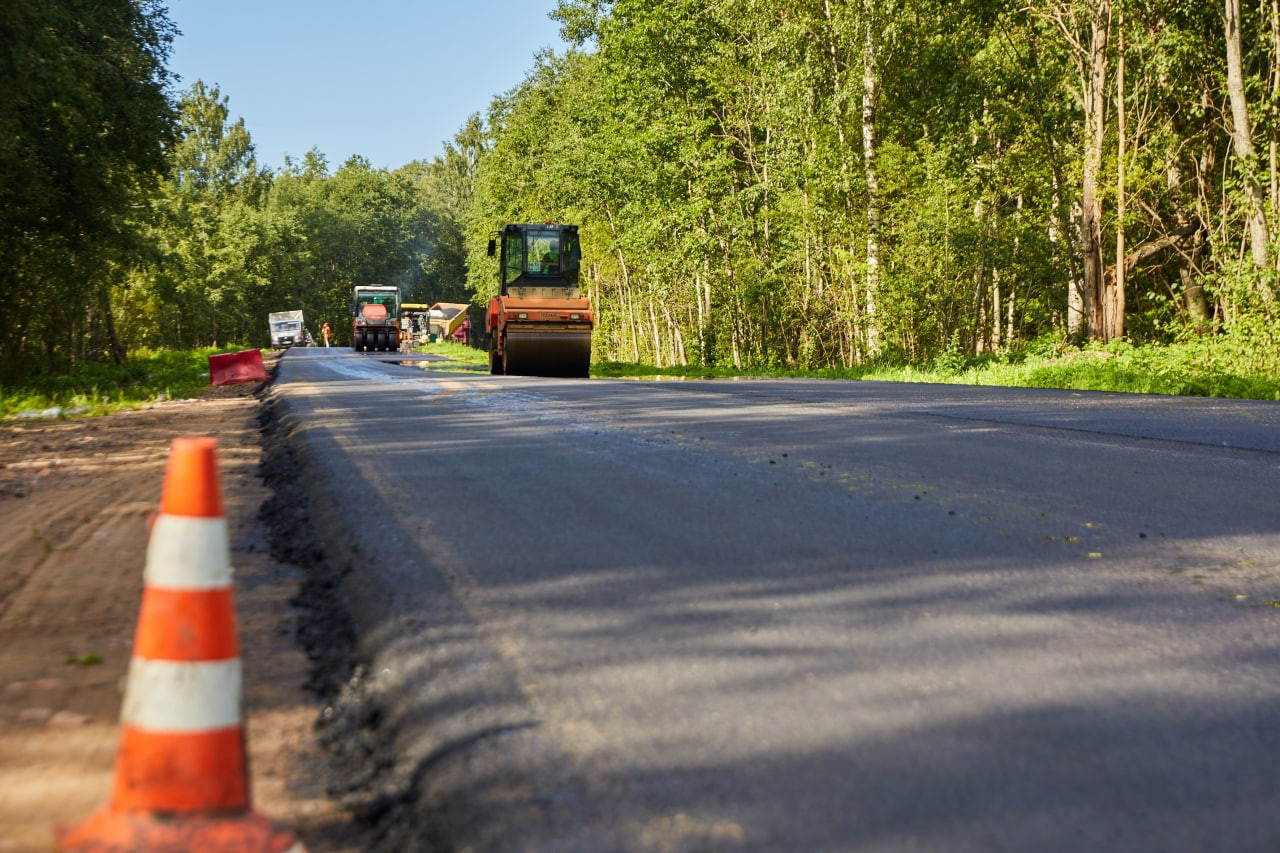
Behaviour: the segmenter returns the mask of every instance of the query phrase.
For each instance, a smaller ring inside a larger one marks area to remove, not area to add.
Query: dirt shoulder
[[[158,506],[169,444],[177,436],[200,435],[218,438],[222,489],[228,518],[245,680],[247,728],[254,807],[292,827],[312,851],[360,850],[358,830],[326,793],[330,770],[312,732],[321,701],[305,689],[312,667],[297,638],[302,613],[291,603],[302,585],[305,569],[273,558],[270,512],[287,508],[262,479],[264,453],[257,385],[212,388],[199,400],[174,401],[96,419],[0,422],[0,853],[51,850],[53,825],[80,819],[106,803],[111,785],[123,688],[141,596],[148,518]]]

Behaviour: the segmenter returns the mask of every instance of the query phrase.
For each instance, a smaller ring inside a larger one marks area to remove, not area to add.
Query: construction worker
[[[559,260],[558,241],[551,240],[541,259],[541,273],[554,273],[559,272]]]
[[[326,348],[330,347],[330,336],[331,332],[330,325],[327,321],[323,323],[322,334]]]

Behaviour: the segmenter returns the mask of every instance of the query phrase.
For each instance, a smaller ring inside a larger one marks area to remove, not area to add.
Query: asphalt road
[[[779,380],[661,382],[579,381],[434,372],[339,348],[286,354],[273,390],[302,468],[314,520],[356,622],[364,666],[334,709],[328,738],[349,768],[349,791],[387,850],[1120,851],[1280,850],[1280,509],[1280,404],[954,386]]]

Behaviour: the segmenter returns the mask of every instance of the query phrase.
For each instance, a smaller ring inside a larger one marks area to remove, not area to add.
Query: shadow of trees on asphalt
[[[1206,487],[1239,459],[1181,459],[1191,495],[1158,494],[1131,448],[1065,441],[1064,475],[1041,454],[1047,437],[1002,432],[993,443],[985,427],[892,415],[860,422],[838,408],[814,412],[793,401],[770,406],[664,389],[604,417],[550,404],[533,392],[411,394],[349,382],[324,384],[323,403],[299,397],[286,420],[320,510],[315,521],[357,623],[361,665],[321,726],[325,743],[347,772],[343,796],[371,827],[376,849],[575,850],[1270,850],[1280,846],[1279,785],[1265,758],[1280,747],[1280,696],[1271,677],[1280,658],[1269,612],[1223,603],[1165,572],[1210,539],[1274,542],[1275,519],[1212,507]],[[1046,481],[1063,489],[1062,501],[1044,505]],[[1257,486],[1242,480],[1235,493],[1247,507]],[[830,444],[832,426],[847,430],[846,441]]]

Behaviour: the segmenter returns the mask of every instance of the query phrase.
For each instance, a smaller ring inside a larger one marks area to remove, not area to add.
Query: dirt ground
[[[51,850],[54,824],[81,819],[108,802],[124,683],[141,596],[148,518],[158,506],[169,443],[177,436],[206,435],[218,438],[222,490],[228,519],[245,681],[247,729],[254,808],[293,828],[312,852],[360,850],[359,828],[325,793],[331,772],[312,732],[322,701],[303,687],[314,674],[297,634],[304,617],[292,602],[303,584],[304,569],[272,557],[271,490],[264,478],[258,385],[211,387],[202,399],[165,402],[99,419],[0,421],[0,853]]]

